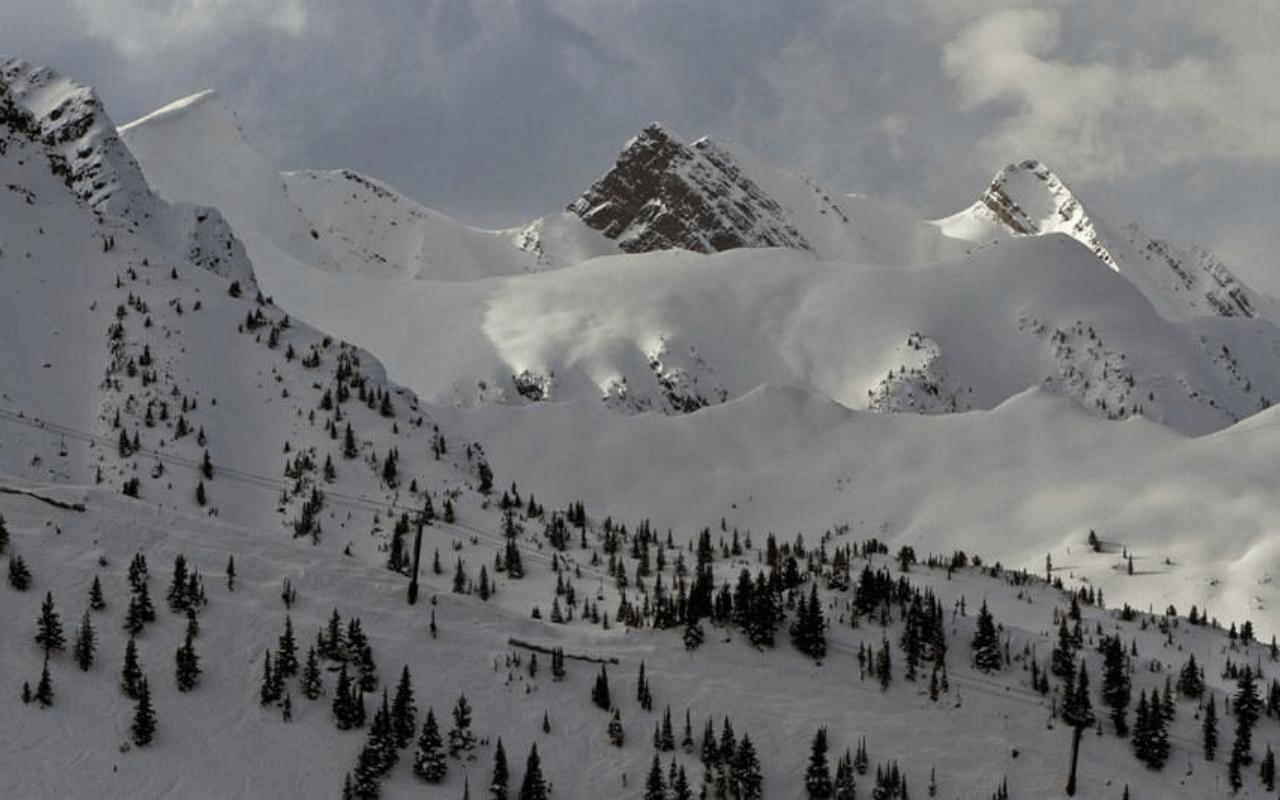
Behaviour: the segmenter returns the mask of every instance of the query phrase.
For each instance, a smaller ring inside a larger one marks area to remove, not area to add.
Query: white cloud
[[[1252,160],[1280,164],[1280,95],[1270,83],[1278,65],[1272,45],[1236,19],[1224,23],[1217,18],[1233,16],[1175,4],[1144,7],[1145,24],[1171,32],[1167,38],[1082,47],[1079,39],[1115,35],[1101,24],[1082,28],[1069,14],[1087,13],[1089,8],[1077,3],[1057,9],[1030,8],[1000,9],[965,24],[943,49],[943,63],[967,111],[993,114],[999,122],[981,144],[987,153],[1040,156],[1080,180],[1164,169],[1203,159]],[[1254,21],[1280,31],[1280,11],[1266,11]],[[1071,42],[1063,30],[1075,25]]]
[[[74,4],[89,33],[108,39],[128,58],[142,57],[159,49],[174,51],[203,37],[220,37],[228,30],[256,27],[284,34],[298,34],[305,26],[307,17],[303,0],[274,0],[264,3],[253,0],[139,0],[123,3],[97,0],[74,0]]]

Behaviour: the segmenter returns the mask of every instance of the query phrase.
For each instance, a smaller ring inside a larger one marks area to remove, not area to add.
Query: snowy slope
[[[987,797],[1006,781],[1013,796],[1055,795],[1063,786],[1071,732],[1055,717],[1061,682],[1046,696],[1030,688],[1030,663],[1044,670],[1069,598],[1034,576],[1107,597],[1104,610],[1084,603],[1080,657],[1088,663],[1100,718],[1098,635],[1113,632],[1132,647],[1134,691],[1158,689],[1194,653],[1221,712],[1234,685],[1228,664],[1274,670],[1268,650],[1162,610],[1206,612],[1225,627],[1249,620],[1264,643],[1276,629],[1279,503],[1270,479],[1280,444],[1280,409],[1256,411],[1279,392],[1277,329],[1264,319],[1175,315],[1072,235],[1004,235],[962,256],[908,222],[867,238],[866,260],[826,260],[789,248],[596,256],[599,240],[567,216],[548,222],[564,260],[544,272],[502,259],[502,236],[470,237],[369,182],[339,172],[281,176],[233,145],[237,130],[207,125],[209,152],[242,159],[243,197],[179,154],[187,125],[220,104],[206,95],[141,124],[174,159],[145,166],[169,190],[227,191],[228,219],[263,217],[243,235],[267,260],[262,284],[282,305],[256,297],[228,230],[226,263],[190,249],[186,229],[139,177],[107,179],[129,189],[125,207],[66,183],[49,103],[30,86],[73,86],[37,69],[0,87],[0,504],[7,560],[22,558],[34,574],[30,590],[0,584],[0,796],[329,796],[339,792],[370,731],[336,731],[331,710],[338,663],[324,662],[322,697],[306,701],[291,678],[292,723],[258,689],[288,613],[304,653],[331,614],[362,619],[379,669],[369,713],[405,665],[412,669],[419,713],[430,707],[447,733],[453,701],[465,692],[481,742],[434,787],[411,775],[412,746],[381,781],[384,797],[483,794],[501,736],[516,787],[535,741],[557,797],[641,796],[666,705],[680,739],[686,710],[697,742],[705,722],[751,735],[768,797],[801,798],[810,738],[825,725],[835,758],[866,736],[872,762],[858,795],[869,796],[876,770],[896,762],[918,797],[935,778],[941,796]],[[1082,743],[1080,796],[1221,797],[1232,721],[1223,713],[1217,760],[1201,757],[1198,701],[1176,700],[1170,763],[1147,769],[1106,723]],[[688,593],[698,559],[729,604],[741,572],[766,574],[769,534],[794,561],[793,585],[778,590],[776,644],[753,644],[735,621],[702,619],[700,647],[657,613]],[[948,688],[930,699],[927,675],[906,679],[903,638],[908,602],[884,602],[859,617],[837,556],[935,593],[946,620]],[[137,639],[160,719],[155,743],[131,745],[132,704],[119,692],[130,560],[145,555],[158,616]],[[101,578],[108,606],[94,615],[100,660],[82,673],[67,652],[51,653],[52,707],[19,700],[47,663],[32,634],[47,592],[72,635],[94,577]],[[204,674],[192,693],[178,692],[172,664],[187,621],[165,607],[167,576],[178,553],[201,572],[205,596],[195,640]],[[406,566],[391,571],[398,519],[409,530],[430,501],[437,519],[423,526],[422,599],[408,606]],[[986,602],[998,620],[1008,662],[985,674],[969,658],[975,608]],[[807,593],[820,598],[828,652],[810,659],[787,642]],[[133,174],[112,153],[110,120],[94,112],[85,144],[100,176]],[[627,736],[619,748],[606,741],[607,713],[589,700],[603,658]],[[430,253],[429,228],[451,243],[446,271],[423,274],[390,258]],[[716,781],[694,745],[659,752],[699,785]],[[882,688],[857,657],[868,648],[889,653],[893,675]],[[589,510],[558,544],[551,529],[578,500]],[[1280,736],[1269,717],[1254,731],[1255,764]],[[811,248],[840,244],[839,226],[806,229]],[[752,184],[779,195],[786,176],[752,168]],[[903,546],[957,568],[899,565]],[[643,663],[655,706],[642,709],[635,687]],[[549,675],[552,647],[570,655],[563,681]],[[1267,796],[1252,765],[1239,796]],[[489,466],[497,478],[490,494],[478,490]]]
[[[550,269],[616,251],[610,243],[590,233],[575,216],[556,214],[504,232],[474,229],[411,201],[383,183],[346,170],[281,173],[249,143],[227,102],[214,92],[204,92],[176,102],[121,129],[121,137],[141,160],[148,180],[161,195],[172,199],[208,203],[225,210],[245,244],[260,275],[268,284],[298,268],[314,268],[365,277],[464,280]]]
[[[1009,236],[1036,236],[1056,232],[1068,234],[1086,246],[1103,262],[1132,281],[1165,317],[1177,320],[1206,316],[1264,316],[1275,320],[1275,304],[1236,279],[1225,265],[1200,248],[1183,249],[1147,235],[1134,223],[1118,231],[1091,217],[1081,202],[1050,169],[1035,160],[1008,166],[996,175],[978,202],[958,214],[935,223],[947,235],[979,241]]]

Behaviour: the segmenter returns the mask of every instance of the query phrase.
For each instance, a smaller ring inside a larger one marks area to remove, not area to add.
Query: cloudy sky
[[[1269,0],[1057,0],[790,0],[272,0],[6,0],[0,7],[0,52],[49,65],[96,87],[119,124],[198,90],[214,87],[230,100],[256,145],[284,168],[350,167],[381,178],[428,205],[480,226],[508,225],[562,208],[610,165],[624,142],[650,120],[661,120],[689,139],[706,133],[735,139],[780,166],[813,175],[837,190],[877,195],[934,217],[967,205],[1002,165],[1032,156],[1047,162],[1099,216],[1117,223],[1140,219],[1156,234],[1211,247],[1259,287],[1280,294],[1280,103],[1280,5]]]

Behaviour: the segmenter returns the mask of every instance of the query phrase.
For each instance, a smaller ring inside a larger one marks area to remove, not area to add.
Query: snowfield
[[[1066,686],[1060,676],[1037,688],[1075,597],[1097,724],[1083,731],[1079,797],[1225,797],[1239,670],[1256,669],[1264,701],[1239,796],[1270,796],[1258,768],[1280,737],[1276,664],[1280,507],[1272,476],[1280,447],[1280,335],[1271,301],[1238,282],[1218,260],[1091,219],[1060,179],[1035,161],[1009,167],[969,210],[932,222],[773,168],[731,145],[700,140],[657,185],[707,209],[729,197],[746,207],[715,221],[726,232],[740,219],[789,226],[808,246],[635,253],[620,243],[571,210],[506,231],[480,231],[413,203],[386,184],[345,170],[280,173],[247,142],[226,102],[209,92],[173,104],[118,131],[90,89],[47,70],[9,59],[0,63],[0,539],[3,567],[25,562],[32,581],[0,578],[0,797],[335,796],[356,776],[378,706],[409,668],[420,730],[429,707],[447,739],[459,696],[470,701],[477,743],[434,784],[413,775],[414,743],[374,781],[383,797],[487,795],[499,738],[517,791],[533,744],[554,798],[645,797],[655,753],[664,782],[683,769],[695,795],[720,772],[702,746],[704,728],[754,744],[765,798],[802,798],[814,734],[827,729],[829,768],[865,740],[869,769],[855,778],[861,798],[894,763],[914,796],[969,797],[1061,795],[1073,733],[1061,715]],[[366,725],[340,731],[333,708],[340,671],[358,668],[359,652],[319,661],[323,695],[307,700],[299,677],[287,678],[290,715],[261,688],[289,618],[302,659],[335,613],[365,632],[377,673],[363,699]],[[1139,692],[1163,691],[1194,654],[1210,694],[1174,699],[1167,764],[1144,767],[1103,707],[1101,637],[1114,634],[1130,652],[1131,724]],[[121,691],[132,566],[141,553],[156,615],[135,637],[159,723],[152,743],[135,741],[135,703]],[[179,692],[174,661],[189,619],[167,603],[176,556],[197,572],[199,683]],[[946,651],[907,676],[912,600],[938,609]],[[81,671],[71,649],[97,577],[107,605],[87,615],[98,637],[95,663]],[[984,602],[998,623],[997,669],[980,670],[970,646]],[[625,735],[616,747],[591,696],[603,665]],[[46,598],[56,605],[68,643],[47,655],[34,637]],[[804,652],[808,597],[817,600],[825,653]],[[1204,758],[1201,728],[1209,695],[1218,709],[1218,754]],[[422,533],[419,599],[408,603],[414,534]],[[880,571],[899,596],[867,599],[865,580]],[[49,667],[53,702],[23,701]],[[676,746],[660,742],[668,707]],[[875,671],[881,651],[892,665],[883,683]],[[642,664],[653,703],[638,692]]]

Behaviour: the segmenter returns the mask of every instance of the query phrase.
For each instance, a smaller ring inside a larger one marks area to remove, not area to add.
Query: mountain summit
[[[659,123],[652,123],[628,143],[613,168],[568,208],[592,227],[618,242],[622,250],[633,253],[676,248],[706,253],[746,247],[778,246],[804,250],[813,249],[790,221],[788,212],[745,173],[730,154],[705,137],[687,146]]]

